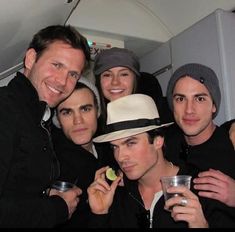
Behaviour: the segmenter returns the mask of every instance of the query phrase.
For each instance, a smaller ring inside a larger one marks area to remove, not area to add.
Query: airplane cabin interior
[[[158,80],[165,95],[167,84],[172,73],[182,64],[192,62],[201,62],[213,68],[218,76],[222,93],[221,109],[215,120],[218,124],[235,117],[235,94],[233,90],[235,83],[235,13],[235,0],[119,0],[43,0],[39,1],[33,0],[1,0],[0,15],[0,86],[6,85],[16,72],[23,68],[24,53],[33,34],[43,27],[55,24],[68,24],[76,27],[88,40],[92,59],[102,49],[108,49],[112,47],[125,47],[135,52],[140,60],[141,71],[152,73]],[[86,70],[85,75],[92,80],[93,76],[92,70]]]

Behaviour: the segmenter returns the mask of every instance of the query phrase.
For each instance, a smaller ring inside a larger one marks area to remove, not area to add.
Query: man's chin
[[[73,142],[77,145],[79,145],[84,146],[89,145],[90,141],[91,140],[84,139],[80,140],[82,139],[72,139]]]

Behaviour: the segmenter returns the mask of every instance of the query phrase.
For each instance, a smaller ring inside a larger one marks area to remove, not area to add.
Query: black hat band
[[[122,130],[138,128],[142,127],[153,126],[151,125],[160,126],[161,124],[159,117],[154,119],[142,119],[132,120],[121,122],[114,123],[107,125],[106,126],[105,130],[105,134],[117,131],[121,131]]]

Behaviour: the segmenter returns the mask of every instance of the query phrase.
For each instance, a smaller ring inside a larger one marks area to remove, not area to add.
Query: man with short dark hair
[[[195,193],[185,187],[174,187],[168,190],[169,193],[181,193],[177,196],[171,198],[165,202],[163,198],[161,181],[160,180],[162,176],[186,175],[197,176],[197,169],[190,166],[177,166],[165,159],[163,150],[164,142],[164,128],[170,125],[170,123],[162,123],[156,106],[154,101],[151,97],[141,94],[131,94],[108,103],[107,108],[107,120],[105,133],[95,138],[94,141],[100,143],[109,142],[112,148],[115,159],[119,165],[122,172],[121,174],[116,173],[117,177],[110,185],[106,179],[108,167],[103,167],[97,171],[93,182],[88,189],[89,203],[93,215],[89,225],[96,228],[102,227],[109,228],[188,228],[226,227],[230,227],[234,226],[233,220],[227,215],[228,207],[224,205],[220,206],[218,202],[205,199],[199,199]],[[122,179],[125,182],[123,187],[117,186]]]
[[[45,194],[46,190],[59,175],[59,165],[54,151],[52,146],[48,124],[50,117],[50,108],[54,107],[71,94],[86,64],[89,60],[89,47],[86,39],[81,35],[71,26],[53,25],[45,28],[35,34],[25,55],[23,73],[18,72],[15,77],[9,82],[8,86],[0,88],[0,145],[1,149],[0,160],[0,227],[52,227],[65,221],[70,218],[78,203],[81,192],[80,188],[74,188],[66,192],[62,193],[52,189],[49,196]]]
[[[92,140],[97,129],[97,119],[100,114],[101,109],[100,104],[100,98],[97,89],[94,84],[84,77],[81,77],[77,83],[74,90],[71,95],[59,104],[56,108],[56,113],[53,117],[53,124],[56,126],[52,126],[52,137],[55,150],[60,164],[61,170],[60,179],[75,183],[82,189],[83,193],[79,205],[69,221],[64,224],[60,224],[58,228],[86,228],[89,220],[90,213],[90,209],[87,203],[87,188],[92,183],[96,170],[100,167],[112,163],[111,160],[112,156],[110,146],[104,145],[94,144]]]
[[[217,195],[221,191],[229,188],[229,184],[219,184],[218,174],[214,176],[214,172],[208,172],[208,169],[212,169],[219,170],[230,177],[235,178],[235,152],[228,133],[224,128],[216,126],[213,120],[219,111],[221,96],[219,82],[215,73],[212,69],[204,65],[195,63],[189,63],[178,68],[173,74],[168,84],[167,95],[169,105],[173,112],[175,120],[180,130],[173,130],[169,128],[166,144],[167,153],[167,157],[171,160],[177,163],[181,162],[185,162],[195,166],[203,171],[207,171],[207,177],[213,176],[210,180],[204,178],[203,182],[195,179],[196,183],[209,184],[205,189],[205,185],[195,186],[198,190],[208,190],[212,194],[204,195],[199,191],[200,195],[205,196],[222,201],[223,203],[227,203],[221,195],[220,199]],[[180,140],[184,142],[175,142]],[[181,150],[180,154],[177,153]],[[218,185],[215,189],[215,185]]]

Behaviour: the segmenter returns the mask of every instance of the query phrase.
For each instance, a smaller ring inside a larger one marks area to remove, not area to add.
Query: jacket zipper
[[[52,158],[51,169],[50,180],[51,182],[58,178],[60,174],[60,169],[59,162],[56,155],[54,150],[52,141],[50,131],[46,128],[45,123],[45,121],[43,120],[41,120],[40,124],[43,129],[47,132],[47,135],[49,139],[49,145],[52,152]]]

